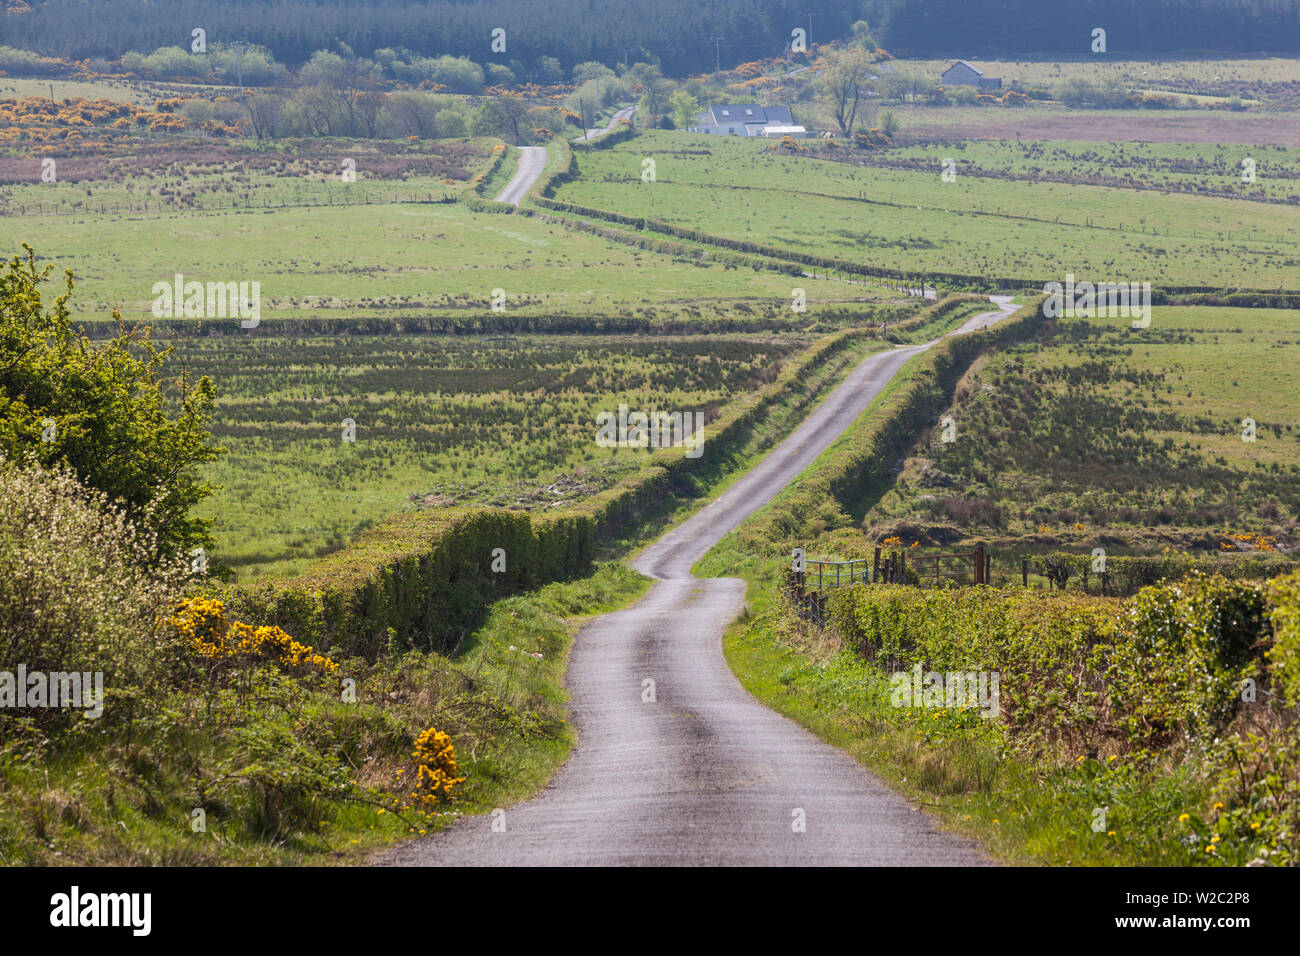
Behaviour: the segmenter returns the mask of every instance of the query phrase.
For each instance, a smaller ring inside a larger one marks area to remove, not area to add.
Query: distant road
[[[547,151],[545,147],[537,146],[519,147],[520,156],[517,171],[504,189],[495,197],[498,202],[508,203],[519,206],[530,188],[542,174],[547,160]]]
[[[731,673],[722,653],[721,635],[744,607],[745,583],[735,578],[694,579],[689,570],[717,542],[787,486],[857,419],[908,360],[935,343],[873,353],[781,444],[710,504],[641,553],[632,565],[657,581],[646,597],[629,609],[601,616],[584,625],[575,641],[566,677],[578,739],[573,755],[540,796],[504,810],[504,832],[494,832],[492,815],[465,817],[438,834],[397,848],[380,861],[388,865],[912,865],[982,866],[991,861],[971,842],[939,830],[934,821],[844,753],[756,701]],[[966,333],[999,321],[1016,310],[1008,297],[992,297],[999,309],[970,318],[954,334]],[[653,700],[647,700],[647,681],[653,681]]]
[[[513,177],[501,192],[495,197],[496,201],[520,206],[531,186],[542,176],[547,160],[547,150],[540,146],[525,146],[518,148],[520,154],[518,167]],[[630,106],[619,110],[614,113],[604,128],[588,130],[573,142],[581,142],[613,130],[620,119],[629,118],[634,114],[636,107]]]
[[[586,141],[613,130],[620,119],[630,119],[636,110],[636,106],[634,105],[617,110],[610,118],[606,126],[602,128],[586,130],[582,136],[576,138],[573,142],[581,142]]]

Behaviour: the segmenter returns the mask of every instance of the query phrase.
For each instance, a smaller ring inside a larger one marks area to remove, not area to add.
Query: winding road
[[[519,206],[532,186],[543,173],[547,159],[547,151],[545,147],[537,146],[518,146],[520,154],[517,170],[508,183],[494,199],[499,202],[508,203]],[[573,142],[582,142],[611,131],[620,119],[631,117],[635,111],[636,106],[629,106],[614,112],[605,127],[585,131],[583,136],[577,138]]]
[[[935,342],[872,354],[784,441],[714,501],[636,556],[632,566],[658,580],[634,607],[593,619],[577,634],[567,674],[572,717],[580,738],[571,757],[540,795],[496,815],[465,817],[436,835],[399,846],[379,861],[387,865],[918,865],[981,866],[992,862],[971,843],[937,829],[932,820],[845,754],[753,699],[728,669],[721,647],[722,632],[744,607],[745,583],[733,578],[694,579],[689,568],[719,541],[778,493],[848,428],[908,360]],[[998,310],[971,317],[951,335],[976,331],[1016,311],[1008,297],[994,296]]]
[[[613,113],[604,127],[585,130],[584,135],[572,140],[576,142],[588,141],[613,130],[620,119],[631,119],[636,109],[636,104],[618,110]]]

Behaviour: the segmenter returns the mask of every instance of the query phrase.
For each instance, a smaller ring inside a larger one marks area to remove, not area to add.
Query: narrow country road
[[[585,130],[583,135],[573,140],[575,142],[581,142],[593,139],[613,130],[620,119],[630,119],[636,110],[636,105],[622,108],[613,113],[604,127]]]
[[[388,865],[988,865],[990,861],[972,844],[937,829],[931,819],[886,787],[849,756],[756,701],[730,673],[721,650],[721,634],[743,608],[745,584],[736,578],[696,579],[689,568],[722,538],[779,492],[843,433],[909,359],[931,343],[870,355],[786,440],[713,502],[638,555],[632,566],[658,580],[646,597],[631,608],[593,619],[577,635],[567,673],[572,716],[580,738],[570,759],[538,797],[504,810],[505,831],[494,833],[492,816],[465,817],[441,833],[400,846],[380,861]],[[952,334],[975,331],[1016,311],[1008,297],[992,297],[999,310],[975,316]],[[645,701],[646,680],[654,681],[654,702]],[[792,825],[802,815],[804,832]]]
[[[543,173],[547,159],[547,151],[545,147],[537,146],[518,147],[520,154],[518,168],[509,182],[494,199],[499,202],[508,203],[519,206],[532,186]],[[613,130],[619,119],[631,117],[635,111],[636,106],[629,106],[614,112],[605,128],[586,130],[583,135],[573,141],[580,142]]]
[[[519,147],[520,156],[517,170],[507,185],[495,198],[498,202],[510,203],[517,206],[521,204],[527,192],[543,172],[547,159],[546,147],[536,146]]]

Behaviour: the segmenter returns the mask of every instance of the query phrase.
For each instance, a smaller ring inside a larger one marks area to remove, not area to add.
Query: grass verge
[[[650,582],[626,567],[605,563],[583,578],[497,601],[485,623],[448,656],[414,652],[370,662],[342,660],[334,679],[293,678],[266,668],[244,673],[227,687],[195,686],[175,691],[135,721],[74,719],[59,734],[7,719],[0,752],[0,863],[7,865],[315,865],[362,862],[364,855],[398,839],[436,830],[461,813],[483,812],[524,798],[539,789],[566,757],[574,737],[564,718],[563,674],[571,641],[586,616],[619,608],[639,598]],[[445,803],[423,810],[418,807],[412,750],[416,736],[431,726],[451,735],[464,782]],[[355,681],[355,703],[343,699],[343,679]]]

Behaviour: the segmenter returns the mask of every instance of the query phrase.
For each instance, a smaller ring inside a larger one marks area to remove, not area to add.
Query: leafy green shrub
[[[0,669],[12,671],[21,663],[30,672],[103,672],[106,722],[129,716],[134,699],[158,697],[191,653],[167,629],[162,621],[180,593],[186,571],[179,560],[149,567],[155,544],[100,492],[87,488],[64,466],[49,471],[35,464],[0,461],[0,500],[7,502],[0,512]],[[8,716],[27,716],[42,724],[54,723],[70,715],[59,710],[0,710],[0,723]]]
[[[1274,579],[1270,584],[1268,594],[1270,617],[1274,632],[1274,643],[1268,654],[1270,661],[1275,685],[1287,702],[1293,706],[1300,702],[1300,571]]]
[[[97,345],[72,326],[68,304],[74,287],[71,272],[66,275],[66,292],[44,309],[39,286],[50,277],[50,265],[38,270],[34,250],[25,244],[26,258],[14,257],[0,275],[0,354],[7,356],[0,368],[0,454],[16,459],[31,455],[44,464],[67,463],[83,482],[124,505],[133,523],[149,531],[159,557],[210,544],[210,520],[193,517],[190,509],[210,493],[210,487],[197,476],[198,465],[214,460],[222,450],[209,445],[207,426],[216,392],[211,380],[167,382],[162,369],[172,350],[155,347],[146,328],[126,330],[115,338]]]
[[[1012,737],[1029,746],[1053,743],[1079,752],[1164,746],[1185,736],[1208,741],[1229,726],[1240,711],[1245,678],[1268,680],[1263,652],[1273,638],[1264,584],[1195,575],[1186,581],[1147,588],[1126,601],[1028,589],[924,589],[884,585],[861,585],[832,593],[829,604],[832,624],[862,656],[904,669],[917,663],[934,670],[988,671],[1001,673],[1001,719]]]

